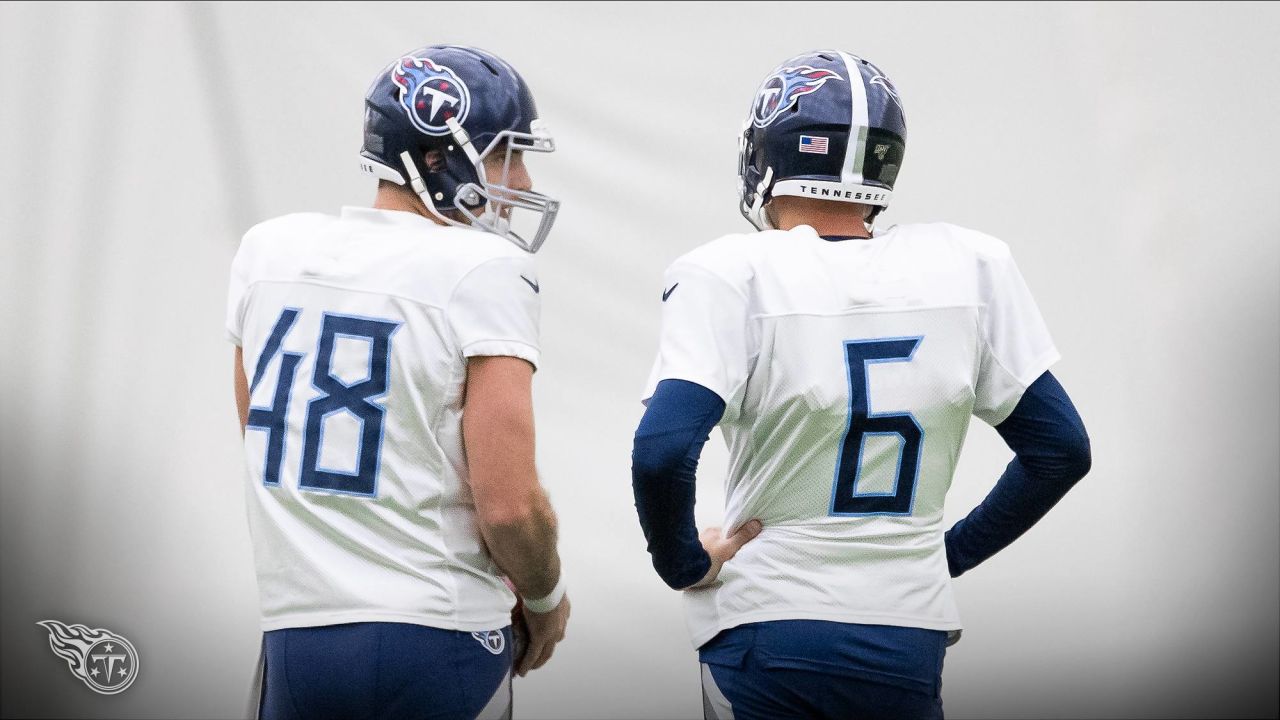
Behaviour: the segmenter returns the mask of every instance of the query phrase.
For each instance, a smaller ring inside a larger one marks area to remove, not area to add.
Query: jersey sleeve
[[[524,359],[537,368],[539,361],[540,289],[532,257],[508,256],[487,260],[470,271],[454,289],[447,311],[449,323],[464,357],[487,356],[506,356]]]
[[[225,330],[226,339],[236,345],[241,347],[244,319],[244,305],[250,282],[251,255],[251,243],[247,234],[241,244],[231,264]]]
[[[975,393],[976,397],[973,414],[989,424],[998,425],[1012,412],[1027,388],[1057,361],[1060,357],[1031,293],[1006,246],[1001,245],[1003,251],[987,259],[981,271],[981,289],[984,295],[984,302],[980,318],[982,338],[980,363]]]
[[[658,384],[664,380],[682,380],[698,384],[717,394],[731,410],[738,405],[736,400],[747,380],[751,358],[749,302],[745,292],[737,284],[702,266],[678,261],[666,270],[659,349],[642,397],[645,404],[652,397]]]

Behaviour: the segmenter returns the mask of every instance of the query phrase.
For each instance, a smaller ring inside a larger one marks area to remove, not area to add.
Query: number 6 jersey
[[[811,619],[949,630],[961,627],[949,580],[943,540],[943,503],[972,414],[994,426],[1010,414],[1026,387],[1059,358],[1052,340],[1005,244],[979,233],[947,224],[897,226],[870,239],[825,240],[809,227],[723,237],[678,259],[666,272],[660,350],[644,396],[648,398],[662,379],[694,381],[718,394],[727,404],[721,427],[730,451],[724,526],[731,529],[757,517],[765,530],[726,564],[713,586],[684,593],[692,639],[698,647],[724,629],[755,621]]]
[[[531,256],[496,235],[439,225],[412,213],[344,207],[341,217],[298,213],[262,223],[247,233],[232,266],[227,323],[228,337],[242,348],[252,405],[245,434],[248,480],[248,514],[255,556],[264,630],[367,621],[407,622],[454,630],[489,630],[509,625],[513,600],[481,541],[469,488],[460,426],[467,357],[500,354],[538,363],[538,283]]]

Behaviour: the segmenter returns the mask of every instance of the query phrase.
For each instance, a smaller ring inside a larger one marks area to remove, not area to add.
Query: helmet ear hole
[[[432,173],[437,173],[445,170],[447,164],[443,152],[437,149],[426,151],[424,158],[424,163],[428,171]]]

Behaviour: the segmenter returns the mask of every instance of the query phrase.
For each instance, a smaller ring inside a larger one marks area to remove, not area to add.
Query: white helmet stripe
[[[841,171],[841,182],[847,184],[863,184],[862,166],[866,148],[869,119],[866,92],[859,61],[847,53],[839,52],[840,56],[846,67],[851,98],[851,117],[849,139]]]

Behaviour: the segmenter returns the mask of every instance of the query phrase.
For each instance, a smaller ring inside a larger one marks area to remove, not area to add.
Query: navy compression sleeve
[[[658,384],[635,434],[633,449],[632,481],[637,513],[655,569],[670,587],[680,589],[696,583],[709,571],[712,562],[700,543],[694,517],[696,468],[701,451],[710,431],[721,419],[726,405],[716,393],[698,384],[681,380],[663,380]]]
[[[944,535],[950,575],[956,577],[973,568],[1010,544],[1043,517],[1091,467],[1090,444],[1083,423],[1063,388],[1049,372],[1045,372],[1027,389],[1012,414],[995,428],[1016,455],[993,489],[979,505]]]

